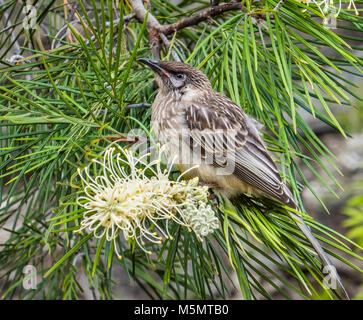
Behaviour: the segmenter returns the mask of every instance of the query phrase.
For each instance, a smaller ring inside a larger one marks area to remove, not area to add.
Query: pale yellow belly
[[[157,140],[166,147],[166,155],[173,163],[176,168],[183,173],[183,179],[187,180],[196,177],[202,182],[210,184],[217,185],[220,193],[229,198],[242,193],[258,197],[262,196],[263,192],[242,181],[233,174],[233,170],[224,170],[218,167],[211,165],[210,162],[203,162],[201,156],[196,153],[191,153],[189,145],[185,144],[183,139],[179,139],[180,134],[179,130],[164,130],[160,132],[156,131],[157,135]],[[192,167],[196,167],[195,168],[191,170]]]
[[[225,175],[219,173],[218,168],[211,165],[201,164],[197,167],[191,170],[192,165],[180,164],[175,164],[176,168],[182,172],[188,171],[182,176],[186,179],[190,179],[196,177],[198,177],[202,183],[203,182],[212,184],[217,185],[217,187],[222,194],[227,197],[230,198],[239,194],[246,194],[258,197],[262,196],[263,192],[242,181],[233,174]]]

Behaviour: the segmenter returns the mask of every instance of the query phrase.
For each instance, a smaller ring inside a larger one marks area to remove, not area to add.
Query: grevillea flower
[[[320,1],[312,0],[301,0],[302,2],[307,4],[308,6],[310,3],[314,4],[319,7],[319,9],[324,17],[324,24],[328,23],[328,22],[326,15],[330,10],[333,14],[334,12],[334,17],[337,18],[341,11],[342,7],[342,0],[336,0],[334,3],[334,0],[324,0]],[[360,15],[353,0],[350,0],[350,1],[347,7],[348,10],[353,9],[354,9],[356,15]],[[338,9],[333,5],[338,2]]]
[[[197,235],[198,237],[202,237],[206,236],[210,233],[219,228],[219,221],[210,205],[206,204],[206,202],[202,201],[198,201],[197,206],[194,202],[190,205],[186,205],[186,207],[183,211],[184,218]]]
[[[83,217],[79,231],[83,229],[88,229],[97,237],[105,236],[107,241],[114,241],[118,235],[121,231],[126,240],[133,239],[145,252],[152,253],[144,248],[145,240],[154,243],[162,243],[163,239],[171,238],[168,227],[171,222],[177,223],[195,232],[199,239],[209,234],[219,227],[218,219],[214,215],[214,211],[208,203],[208,187],[198,185],[198,178],[187,181],[181,181],[181,175],[177,181],[169,181],[170,169],[161,170],[162,149],[160,149],[157,159],[147,163],[146,159],[151,154],[146,154],[137,158],[131,151],[120,148],[111,147],[104,152],[103,161],[93,160],[93,166],[78,171],[84,186],[84,195],[77,199],[78,204],[85,209]],[[119,256],[116,245],[114,242],[116,252]]]

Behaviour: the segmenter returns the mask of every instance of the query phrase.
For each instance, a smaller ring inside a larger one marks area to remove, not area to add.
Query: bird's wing
[[[276,166],[263,143],[258,131],[255,125],[255,121],[244,114],[237,105],[225,97],[220,95],[215,98],[211,98],[207,107],[202,107],[195,104],[189,106],[186,110],[185,119],[189,129],[190,140],[189,143],[193,150],[198,147],[201,149],[201,154],[203,158],[213,162],[213,165],[221,167],[224,161],[234,165],[233,174],[244,182],[262,191],[267,195],[285,204],[292,206],[293,200],[290,192],[283,182],[276,167]]]
[[[267,195],[295,209],[299,210],[288,188],[283,182],[276,167],[265,146],[256,127],[256,121],[250,118],[242,112],[238,106],[228,99],[220,95],[215,98],[211,98],[206,108],[196,105],[190,105],[186,110],[186,122],[189,128],[190,147],[194,148],[200,146],[204,160],[209,157],[214,159],[214,165],[218,165],[218,157],[222,155],[228,158],[234,158],[235,164],[233,174],[241,180],[262,191]],[[302,232],[313,246],[321,260],[324,273],[328,272],[334,278],[344,294],[345,298],[349,299],[346,289],[335,268],[319,243],[306,225],[302,217],[294,213],[289,211],[290,215]],[[231,146],[235,148],[230,150]]]

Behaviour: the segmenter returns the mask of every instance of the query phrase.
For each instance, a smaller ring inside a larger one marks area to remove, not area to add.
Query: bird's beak
[[[147,65],[154,71],[158,73],[159,75],[164,76],[168,78],[170,78],[170,76],[169,74],[164,68],[160,67],[159,62],[157,61],[146,58],[138,58],[137,60]]]

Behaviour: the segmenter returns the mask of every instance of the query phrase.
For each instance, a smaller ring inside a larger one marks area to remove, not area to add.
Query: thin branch
[[[147,15],[147,11],[143,4],[142,0],[128,0],[129,3],[133,9],[135,14],[138,21],[142,23]],[[155,29],[159,29],[161,26],[158,20],[149,12],[146,23],[147,28],[150,30]]]
[[[155,29],[164,34],[165,35],[169,35],[178,30],[191,26],[195,25],[201,22],[228,11],[237,10],[243,9],[240,2],[231,2],[229,3],[224,3],[217,6],[211,6],[192,17],[185,18],[173,24],[161,25],[157,19],[149,12],[146,24],[149,29]],[[141,0],[130,0],[129,2],[133,9],[139,22],[143,22],[147,12]]]
[[[192,17],[185,18],[175,23],[167,25],[163,25],[158,28],[159,32],[161,32],[165,35],[169,35],[178,30],[191,26],[196,25],[201,22],[209,19],[213,17],[221,14],[225,12],[235,10],[239,10],[243,8],[240,2],[232,2],[230,3],[224,3],[217,6],[213,6],[206,9]]]
[[[171,44],[170,43],[166,36],[186,27],[192,26],[228,11],[243,9],[240,2],[225,3],[218,5],[219,1],[213,1],[212,6],[191,17],[186,18],[172,24],[161,25],[157,19],[149,12],[147,18],[146,25],[149,30],[149,40],[154,52],[154,56],[156,59],[160,59],[160,41],[161,39],[165,46],[168,50]],[[142,0],[129,0],[129,3],[133,9],[137,20],[143,22],[148,12],[144,6]],[[181,61],[174,49],[171,47],[171,53],[175,61]]]
[[[124,16],[123,19],[124,23],[126,24],[137,16],[136,15],[135,13],[131,13],[131,14]]]
[[[101,138],[109,140],[114,140],[122,142],[130,142],[134,143],[138,141],[137,137],[134,139],[126,137],[127,138],[121,138],[118,136],[104,136]]]
[[[147,17],[146,26],[149,30],[149,41],[152,48],[154,54],[154,58],[158,60],[160,59],[160,39],[158,29],[161,26],[157,19],[149,12],[148,16],[147,11],[144,6],[142,0],[128,0],[129,3],[133,9],[134,12],[137,20],[142,23],[143,23],[144,20],[147,14]]]
[[[129,23],[130,21],[136,17],[136,14],[134,12],[130,14],[123,17],[123,22],[125,25]],[[110,27],[111,23],[113,24],[111,25],[116,25],[120,22],[120,18],[116,19],[115,18],[112,22],[108,21],[106,21],[106,27]]]
[[[147,17],[146,25],[149,30],[149,40],[154,53],[154,59],[160,59],[160,38],[168,50],[171,44],[165,35],[161,34],[159,30],[162,26],[156,18],[151,14],[149,9],[148,19]],[[147,13],[147,11],[144,6],[141,0],[130,0],[129,2],[133,9],[134,9],[134,13],[139,22],[143,22]],[[171,53],[175,61],[180,61],[180,59],[173,48],[171,48]],[[150,3],[148,2],[148,8],[150,7]]]
[[[125,110],[126,109],[142,108],[151,107],[151,104],[147,103],[137,103],[135,104],[129,104],[125,106]]]

